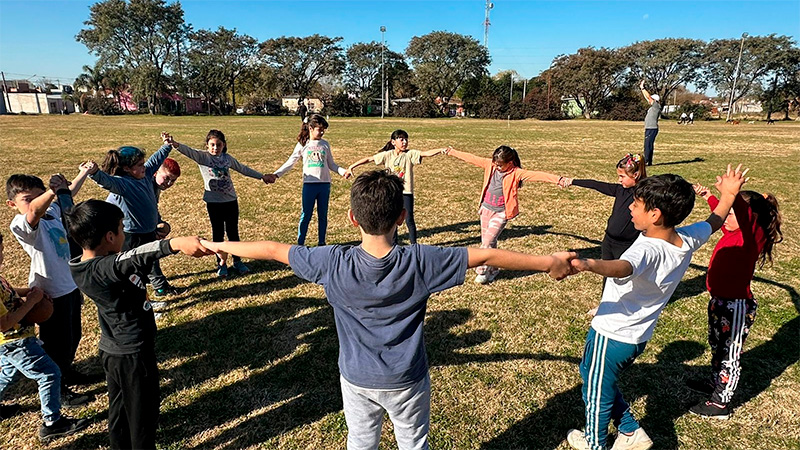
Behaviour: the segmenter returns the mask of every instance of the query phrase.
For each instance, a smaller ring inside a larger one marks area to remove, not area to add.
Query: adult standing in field
[[[659,130],[658,126],[658,122],[662,108],[660,102],[660,97],[655,94],[651,95],[644,87],[644,79],[640,83],[640,88],[643,95],[650,105],[645,118],[644,153],[646,165],[648,166],[652,165],[654,148],[654,143]]]
[[[301,121],[305,122],[305,119],[307,115],[308,111],[308,109],[304,103],[303,99],[300,99],[299,103],[298,112],[299,115],[301,119]]]

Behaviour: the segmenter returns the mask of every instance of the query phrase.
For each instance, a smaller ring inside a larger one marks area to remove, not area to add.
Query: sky
[[[488,46],[492,62],[489,70],[492,75],[503,70],[514,70],[525,78],[536,76],[558,55],[573,53],[581,47],[622,47],[637,41],[674,37],[701,39],[739,38],[743,32],[753,35],[779,34],[800,38],[800,0],[758,1],[691,0],[635,1],[554,1],[495,0],[491,12]],[[184,19],[196,29],[234,28],[261,41],[282,36],[307,36],[313,34],[343,37],[343,47],[359,42],[381,41],[380,26],[386,26],[385,38],[388,49],[403,53],[412,37],[443,30],[468,35],[483,43],[484,34],[485,0],[418,1],[256,0],[239,1],[183,0]],[[27,79],[36,82],[46,79],[70,85],[86,65],[93,65],[97,58],[74,39],[89,17],[89,6],[96,2],[79,0],[0,0],[0,69],[7,79]]]

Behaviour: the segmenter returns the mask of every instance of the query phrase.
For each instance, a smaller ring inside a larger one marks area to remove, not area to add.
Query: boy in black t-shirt
[[[155,437],[160,401],[159,378],[154,346],[156,328],[154,314],[147,296],[145,278],[154,261],[179,251],[192,256],[201,256],[209,253],[201,246],[198,237],[186,237],[157,241],[120,253],[125,239],[122,222],[123,213],[117,206],[100,200],[88,200],[77,205],[67,216],[70,234],[83,250],[82,255],[70,260],[70,269],[75,282],[82,292],[97,304],[101,333],[99,347],[109,391],[109,428],[111,448],[155,448]]]

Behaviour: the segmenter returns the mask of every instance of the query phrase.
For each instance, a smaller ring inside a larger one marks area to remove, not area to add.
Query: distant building
[[[281,105],[293,113],[297,113],[299,108],[299,96],[295,95],[285,96],[281,98]],[[308,109],[308,113],[318,113],[322,111],[324,104],[320,98],[304,98],[304,103]]]
[[[73,101],[62,99],[62,93],[71,93],[73,89],[69,86],[64,86],[60,88],[53,86],[47,90],[32,85],[26,80],[7,80],[4,86],[0,83],[0,93],[2,93],[2,100],[0,100],[0,114],[16,113],[35,114],[53,114],[74,113],[76,110]]]

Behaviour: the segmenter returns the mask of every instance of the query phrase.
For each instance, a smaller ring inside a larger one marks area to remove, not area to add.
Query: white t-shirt
[[[274,174],[280,177],[287,173],[301,158],[303,162],[303,183],[331,183],[330,171],[332,170],[338,173],[339,175],[344,176],[346,169],[337,165],[334,161],[329,144],[325,139],[319,140],[309,140],[305,146],[297,143],[293,152],[287,160]]]
[[[68,263],[70,256],[70,250],[66,232],[61,221],[61,210],[58,204],[53,202],[35,228],[28,223],[25,214],[19,214],[14,217],[10,227],[12,232],[31,259],[31,264],[28,282],[29,287],[39,287],[49,295],[54,298],[63,296],[77,289],[72,277]]]
[[[608,278],[597,313],[591,324],[597,332],[609,338],[625,343],[636,344],[648,341],[651,337],[659,315],[680,282],[691,261],[692,254],[709,239],[712,232],[711,225],[704,221],[676,229],[683,243],[680,248],[663,240],[640,235],[630,248],[621,255],[620,259],[629,262],[633,269],[632,274],[624,278]]]

